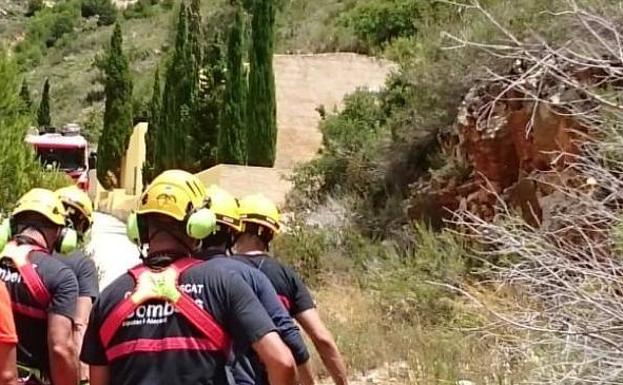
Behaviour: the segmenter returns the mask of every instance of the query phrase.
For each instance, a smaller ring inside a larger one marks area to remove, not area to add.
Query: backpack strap
[[[221,327],[210,314],[196,304],[191,297],[178,289],[179,276],[186,270],[202,262],[192,258],[184,258],[176,261],[162,271],[154,272],[144,265],[137,266],[129,270],[129,274],[134,278],[136,285],[132,294],[120,302],[107,317],[101,325],[100,334],[101,341],[106,349],[114,351],[116,347],[109,348],[111,341],[125,320],[140,306],[147,301],[156,299],[167,301],[205,337],[199,344],[196,340],[189,344],[180,344],[179,340],[165,339],[158,341],[148,340],[144,341],[140,340],[119,344],[124,345],[130,344],[135,347],[144,345],[150,351],[164,350],[188,347],[196,349],[228,352],[230,344],[229,338]]]
[[[29,293],[41,308],[37,308],[12,301],[12,307],[18,313],[25,315],[29,317],[43,319],[47,318],[47,313],[45,310],[51,301],[51,296],[47,288],[39,275],[36,271],[34,265],[30,262],[29,257],[31,253],[39,251],[45,251],[45,249],[37,246],[26,244],[18,245],[14,240],[6,245],[2,253],[3,257],[10,258],[18,271]]]
[[[291,311],[292,305],[290,299],[286,296],[277,294],[280,301],[289,313]]]

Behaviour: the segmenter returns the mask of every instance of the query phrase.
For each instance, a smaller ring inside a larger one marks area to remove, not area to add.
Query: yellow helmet
[[[216,230],[216,218],[214,213],[207,207],[206,190],[201,181],[194,175],[182,170],[168,170],[156,177],[146,189],[139,199],[137,210],[128,217],[127,231],[129,238],[139,244],[143,243],[147,240],[146,227],[140,218],[146,214],[161,214],[175,219],[181,222],[185,222],[187,235],[194,239],[204,239]]]
[[[205,187],[199,179],[192,174],[182,170],[169,170],[162,173],[153,180],[141,196],[136,213],[139,214],[157,213],[169,216],[179,221],[184,221],[189,213],[203,206],[206,198],[206,192]]]
[[[271,200],[260,194],[256,194],[242,198],[239,203],[239,209],[241,224],[241,230],[244,231],[246,223],[255,223],[267,227],[275,233],[279,233],[279,223],[280,215],[277,207]]]
[[[206,196],[210,201],[210,208],[215,213],[218,223],[222,224],[231,228],[237,232],[240,231],[240,217],[237,199],[227,191],[215,185],[212,185],[207,188]]]
[[[18,201],[16,206],[12,212],[13,217],[19,214],[27,212],[35,212],[44,216],[53,223],[60,226],[65,226],[66,222],[66,211],[59,197],[51,190],[39,188],[34,188],[22,196]]]
[[[56,193],[65,206],[68,215],[71,216],[75,212],[82,215],[87,222],[88,227],[92,226],[93,218],[93,213],[94,209],[93,204],[87,193],[76,186],[68,186],[56,190]]]

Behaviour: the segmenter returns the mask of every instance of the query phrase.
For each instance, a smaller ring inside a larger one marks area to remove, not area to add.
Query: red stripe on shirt
[[[175,350],[190,350],[213,351],[221,351],[222,349],[214,344],[211,340],[203,338],[181,337],[171,337],[162,339],[138,339],[124,342],[107,349],[106,354],[109,361],[134,353],[142,353],[161,352]]]

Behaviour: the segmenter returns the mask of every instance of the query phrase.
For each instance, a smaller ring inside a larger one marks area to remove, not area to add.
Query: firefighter
[[[313,378],[310,365],[310,355],[298,328],[289,314],[280,301],[271,283],[265,275],[257,269],[239,261],[227,257],[236,237],[240,230],[240,219],[237,199],[225,190],[212,184],[207,190],[207,196],[217,220],[217,226],[215,231],[202,241],[202,250],[198,253],[198,257],[205,260],[209,260],[208,265],[212,268],[221,268],[236,273],[250,286],[277,327],[280,336],[292,353],[298,367],[299,379],[302,385],[313,385]],[[265,369],[250,346],[235,346],[235,353],[236,357],[233,367],[240,366],[241,370],[234,370],[234,380],[237,385],[252,385],[269,384]]]
[[[73,328],[78,292],[77,279],[70,269],[51,255],[55,252],[69,253],[75,249],[78,236],[73,229],[69,228],[65,210],[62,203],[53,191],[37,188],[30,191],[20,198],[10,216],[1,223],[0,232],[3,243],[9,240],[1,253],[0,268],[0,277],[5,283],[10,294],[19,342],[18,347],[17,362],[23,370],[22,383],[38,383],[38,381],[50,381],[54,384],[78,384],[77,350],[73,338]]]
[[[250,344],[266,365],[272,385],[293,385],[296,380],[296,367],[290,352],[280,339],[271,320],[249,287],[238,276],[221,269],[212,269],[193,256],[201,240],[215,230],[216,219],[205,198],[205,188],[195,176],[180,170],[168,170],[155,178],[139,199],[137,210],[128,220],[128,234],[145,252],[142,263],[117,279],[106,288],[95,302],[85,337],[81,356],[82,360],[90,365],[90,380],[92,385],[173,385],[204,384],[223,385],[228,383],[225,366],[230,358],[232,344]]]
[[[290,268],[273,258],[268,253],[272,239],[279,232],[280,224],[280,214],[275,204],[261,194],[257,194],[242,198],[239,203],[241,232],[235,244],[236,258],[260,269],[270,280],[284,305],[292,316],[309,336],[336,385],[347,385],[347,378],[345,366],[332,335],[320,318],[309,290],[298,275]]]
[[[79,290],[74,327],[74,335],[77,348],[81,347],[93,302],[99,294],[98,274],[95,264],[85,253],[85,247],[93,221],[93,203],[86,193],[76,186],[69,186],[57,190],[56,193],[62,201],[67,213],[68,218],[72,226],[77,231],[79,248],[67,256],[56,252],[55,257],[69,267],[77,277]],[[80,367],[81,384],[88,382],[88,366],[81,362]]]

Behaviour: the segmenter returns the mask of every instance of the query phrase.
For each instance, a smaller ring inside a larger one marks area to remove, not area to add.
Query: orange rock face
[[[417,191],[415,195],[427,194],[429,206],[433,200],[447,216],[453,209],[464,208],[476,213],[484,219],[492,219],[495,214],[496,197],[501,197],[509,204],[518,209],[529,224],[539,226],[543,219],[542,198],[548,195],[547,188],[536,179],[532,178],[537,172],[563,169],[569,156],[577,153],[577,132],[583,131],[580,125],[574,122],[565,115],[557,112],[553,104],[541,103],[536,104],[515,91],[503,92],[498,84],[482,84],[471,89],[465,98],[458,115],[456,135],[458,139],[446,138],[448,142],[458,143],[459,161],[471,166],[473,172],[459,184],[449,179],[444,182],[435,181],[437,186]],[[422,213],[417,204],[409,206],[409,213],[414,217]]]

